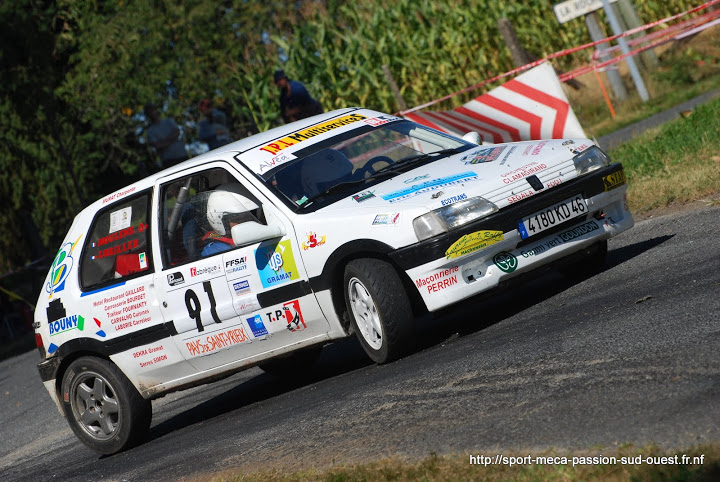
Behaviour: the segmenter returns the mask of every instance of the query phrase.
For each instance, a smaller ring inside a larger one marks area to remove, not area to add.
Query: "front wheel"
[[[344,292],[346,304],[352,324],[362,346],[370,358],[377,363],[385,363],[401,357],[412,349],[415,340],[414,319],[411,304],[400,278],[392,266],[386,262],[374,259],[361,259],[352,261],[346,266],[344,280]]]
[[[151,402],[144,399],[120,370],[113,364],[107,360],[94,357],[82,357],[72,362],[64,374],[62,384],[62,398],[68,423],[78,438],[91,449],[102,454],[114,454],[135,445],[145,438],[149,430],[152,414]]]

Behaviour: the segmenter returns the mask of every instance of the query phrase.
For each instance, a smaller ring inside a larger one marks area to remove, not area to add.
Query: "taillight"
[[[35,336],[36,341],[36,345],[40,354],[41,358],[45,358],[46,357],[46,353],[43,342],[42,337],[40,334],[36,333]]]

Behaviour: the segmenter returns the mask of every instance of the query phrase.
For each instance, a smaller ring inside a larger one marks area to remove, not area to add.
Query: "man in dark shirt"
[[[277,70],[274,74],[274,81],[280,90],[279,103],[280,101],[281,114],[285,123],[287,123],[306,118],[324,112],[319,102],[311,97],[306,88],[299,82],[288,79],[283,70]]]

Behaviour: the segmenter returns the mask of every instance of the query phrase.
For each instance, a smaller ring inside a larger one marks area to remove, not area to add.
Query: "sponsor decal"
[[[393,121],[400,120],[400,118],[390,115],[383,115],[374,118],[368,119],[363,120],[363,122],[374,127],[377,127],[388,123]]]
[[[443,195],[444,193],[444,191],[440,191],[436,193],[435,193],[432,195],[431,196],[432,199],[436,199]]]
[[[481,149],[475,151],[465,156],[460,159],[465,165],[472,164],[476,164],[495,161],[499,156],[505,149],[505,145],[500,147],[497,147]]]
[[[97,253],[90,258],[94,260],[116,256],[119,254],[138,248],[140,243],[140,238],[121,241],[127,237],[138,233],[142,233],[150,226],[141,222],[138,226],[127,226],[115,231],[111,231],[109,235],[99,238],[97,242],[92,242],[90,247],[97,248]],[[139,267],[143,269],[147,269],[147,262],[146,255],[143,251],[138,258]],[[121,242],[112,246],[106,246],[117,241]]]
[[[500,252],[494,256],[493,261],[496,266],[501,270],[506,273],[510,273],[516,270],[518,263],[517,259],[512,253],[506,252]]]
[[[138,255],[138,261],[141,269],[147,269],[147,263],[146,254],[147,253],[143,252]]]
[[[582,236],[591,232],[600,229],[594,221],[589,221],[585,223],[572,229],[562,233],[558,234],[559,238],[566,242]]]
[[[239,296],[233,303],[234,308],[235,308],[237,313],[242,315],[243,314],[259,310],[261,309],[261,307],[257,300],[257,297],[253,295],[247,296]]]
[[[435,191],[448,186],[473,181],[478,179],[477,174],[471,171],[469,171],[450,176],[436,179],[413,185],[407,188],[383,195],[382,198],[391,203],[401,201],[418,195],[427,192]]]
[[[458,266],[453,267],[437,272],[426,277],[415,280],[415,283],[418,289],[427,288],[427,292],[428,294],[441,291],[458,283],[456,272],[460,271]]]
[[[578,154],[589,148],[589,146],[584,144],[580,146],[575,148],[571,147],[569,147],[570,152],[574,154]]]
[[[498,242],[503,240],[504,236],[502,231],[492,231],[487,230],[483,231],[479,231],[469,234],[463,236],[449,247],[445,254],[447,259],[453,259],[478,251]]]
[[[306,234],[307,238],[306,241],[301,244],[303,250],[305,250],[319,246],[324,245],[326,241],[326,235],[323,235],[318,238],[317,233],[313,232],[309,232]]]
[[[271,169],[284,163],[292,160],[296,159],[296,156],[290,153],[280,153],[269,161],[264,161],[259,165],[261,174],[264,170]]]
[[[530,190],[522,192],[517,194],[513,193],[513,195],[507,198],[508,203],[512,204],[528,197],[532,196],[536,192],[534,190],[530,189]]]
[[[215,352],[224,348],[248,342],[250,341],[242,326],[237,327],[209,334],[205,336],[185,341],[186,346],[189,352],[190,356],[199,356]]]
[[[255,259],[262,285],[265,288],[285,283],[289,281],[299,279],[290,240],[285,240],[275,245],[269,244],[260,246],[255,252]]]
[[[547,143],[547,141],[543,141],[537,144],[532,144],[528,145],[522,155],[525,156],[529,155],[529,154],[534,156],[539,155],[542,149]]]
[[[48,293],[52,299],[53,294],[63,290],[67,279],[73,266],[73,261],[72,252],[82,236],[82,235],[73,243],[67,243],[60,248],[51,266],[50,273],[50,279],[45,288]]]
[[[159,363],[168,359],[167,354],[158,353],[164,351],[164,347],[161,343],[161,345],[153,346],[146,349],[142,349],[133,353],[133,358],[142,358],[152,356],[153,358],[142,360],[138,360],[140,368],[145,368],[154,364]]]
[[[500,165],[504,165],[507,161],[510,156],[517,148],[517,146],[512,146],[510,149],[503,158],[499,164]]]
[[[377,214],[372,222],[372,226],[388,226],[386,225],[394,226],[399,224],[400,217],[401,213],[391,213],[387,214]]]
[[[201,276],[207,274],[211,274],[216,273],[222,270],[222,265],[215,264],[217,265],[206,266],[200,267],[190,267],[190,276],[193,277]]]
[[[566,146],[569,145],[574,144],[574,141],[572,140],[567,140],[562,143],[562,146]]]
[[[375,197],[374,192],[376,191],[364,191],[366,192],[359,193],[352,196],[352,197],[355,201],[359,203]]]
[[[256,315],[251,318],[247,318],[246,320],[253,334],[253,336],[257,338],[263,336],[267,336],[268,332],[266,328],[260,315]]]
[[[233,289],[235,292],[236,296],[242,296],[251,292],[250,284],[248,280],[242,280],[233,283]]]
[[[547,168],[547,165],[543,163],[532,162],[526,165],[509,172],[502,174],[503,182],[506,184],[510,184],[518,180],[534,174],[543,170]]]
[[[319,124],[309,128],[298,131],[274,142],[260,148],[259,151],[264,151],[276,156],[281,150],[330,131],[368,118],[359,114],[351,114],[346,116]]]
[[[84,331],[86,326],[85,322],[85,318],[79,315],[72,315],[48,323],[49,327],[50,336],[53,336],[71,331],[76,329],[80,331]],[[106,337],[106,333],[101,328],[101,322],[96,318],[92,318],[99,329],[94,333],[101,337]]]
[[[466,200],[468,198],[466,194],[462,192],[462,194],[455,196],[450,197],[445,199],[441,201],[441,205],[444,206],[449,205],[462,200]]]
[[[626,184],[626,177],[623,169],[619,171],[614,173],[603,177],[602,179],[605,191],[609,191]]]
[[[175,272],[177,273],[172,273],[167,275],[168,283],[169,286],[175,286],[181,284],[185,282],[183,274],[180,272]]]
[[[247,268],[247,259],[246,255],[241,257],[232,259],[225,262],[225,270],[226,274],[229,274],[241,271],[245,271]]]
[[[134,186],[129,188],[110,195],[104,198],[103,199],[102,203],[104,204],[111,201],[122,198],[123,197],[135,191],[136,187],[135,188]]]
[[[402,181],[406,184],[409,184],[425,179],[429,177],[429,174],[428,174],[421,176],[417,176],[413,178]]]
[[[282,309],[278,309],[273,312],[265,313],[270,323],[278,321],[285,322],[288,330],[292,332],[296,332],[304,330],[306,326],[300,307],[299,300],[294,300],[283,304]]]

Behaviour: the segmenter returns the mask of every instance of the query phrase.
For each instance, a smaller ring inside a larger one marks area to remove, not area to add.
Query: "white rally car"
[[[97,453],[114,453],[142,440],[151,425],[151,399],[258,365],[269,371],[307,366],[324,343],[356,333],[367,354],[379,364],[395,359],[413,347],[414,313],[437,310],[498,286],[509,279],[570,255],[578,255],[577,266],[601,263],[607,250],[607,239],[633,226],[626,199],[626,182],[623,168],[587,139],[551,140],[480,146],[390,115],[363,109],[343,109],[289,124],[217,149],[142,180],[93,203],[76,217],[48,273],[35,313],[36,338],[44,360],[38,366],[42,381],[77,436]]]

